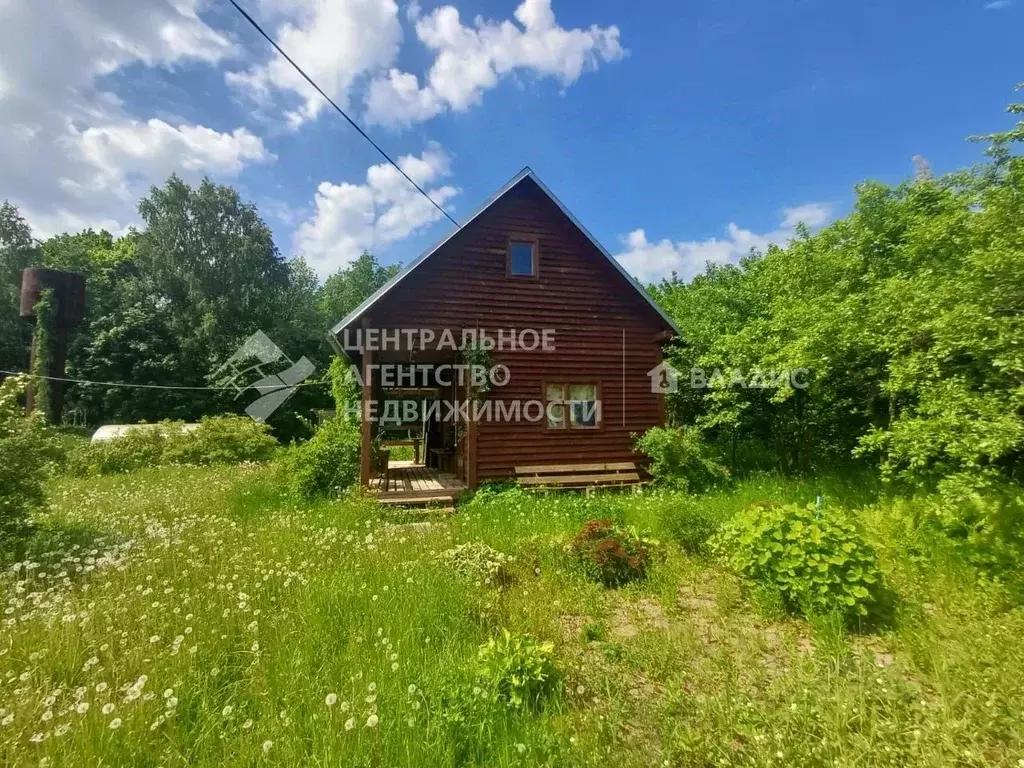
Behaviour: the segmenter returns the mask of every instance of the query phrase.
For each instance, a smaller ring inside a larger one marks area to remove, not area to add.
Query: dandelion
[[[104,715],[110,715],[114,710],[116,706],[112,703],[108,703],[103,706],[102,711]]]
[[[168,699],[173,695],[173,688],[167,688],[163,693],[163,698]]]
[[[47,722],[52,719],[54,713],[50,710],[47,710],[42,714],[41,719],[42,721]]]
[[[122,723],[121,718],[115,718],[110,722],[109,727],[110,729],[115,730],[121,727]]]
[[[333,707],[337,702],[337,695],[334,693],[330,693],[325,697],[325,702],[328,707]]]
[[[397,671],[399,669],[399,665],[398,662],[393,662],[391,666],[393,671]]]
[[[245,721],[242,725],[243,729],[247,730],[251,728],[253,724],[253,720],[250,718]]]
[[[12,712],[12,714],[8,714],[4,716],[2,720],[0,720],[0,725],[6,726],[11,724],[14,720],[14,716]]]
[[[104,692],[108,688],[108,684],[105,682],[99,682],[95,687],[95,691],[100,693]]]
[[[408,688],[408,693],[411,695],[415,694],[417,689],[415,684],[410,684]]]
[[[273,745],[273,742],[270,740],[265,740],[262,745],[262,749],[265,755],[269,752]]]
[[[378,685],[374,682],[370,682],[368,686],[368,691],[372,693],[376,690],[377,686]]]
[[[348,711],[350,706],[348,701],[343,701],[340,705],[340,709],[343,713]]]
[[[373,728],[377,726],[379,719],[376,714],[371,714],[368,718],[366,722],[366,727]]]
[[[87,713],[90,706],[89,702],[84,701],[77,704],[75,709],[78,714],[83,715]]]
[[[354,718],[349,718],[345,723],[345,730],[352,730],[355,726],[355,722]]]
[[[57,737],[60,737],[67,733],[70,729],[70,725],[65,723],[66,724],[61,724],[56,727],[54,732]]]
[[[167,709],[172,710],[176,707],[178,703],[178,699],[174,696],[170,696],[166,701],[166,705]]]
[[[229,704],[225,706],[222,710],[222,716],[225,718],[230,717],[233,711],[233,706]]]

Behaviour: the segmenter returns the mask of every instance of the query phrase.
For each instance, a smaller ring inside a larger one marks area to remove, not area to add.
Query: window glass
[[[553,404],[546,407],[548,428],[563,428],[565,425],[565,405],[561,404],[564,399],[564,390],[563,386],[559,384],[547,385],[546,394],[546,404]]]
[[[510,247],[510,274],[514,276],[532,276],[535,274],[534,265],[534,243],[512,243]]]
[[[589,427],[597,426],[598,415],[597,394],[597,388],[595,384],[575,384],[570,386],[569,394],[571,421],[572,426]]]

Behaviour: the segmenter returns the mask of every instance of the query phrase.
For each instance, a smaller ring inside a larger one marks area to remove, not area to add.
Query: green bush
[[[189,433],[179,433],[175,439],[166,441],[162,463],[197,465],[240,463],[246,461],[264,461],[271,458],[277,445],[276,440],[270,436],[268,427],[247,417],[231,416],[203,417],[197,429]]]
[[[359,424],[342,417],[335,417],[323,423],[310,440],[294,448],[288,455],[286,463],[293,488],[302,498],[335,495],[358,482],[360,459],[361,437]]]
[[[247,417],[228,415],[203,418],[196,430],[184,431],[182,422],[165,421],[152,425],[138,425],[119,437],[79,446],[68,459],[68,472],[81,475],[100,475],[131,472],[145,467],[169,465],[205,465],[261,461],[270,458],[277,444],[266,425],[255,422]]]
[[[562,679],[553,654],[553,643],[542,642],[529,635],[511,635],[506,629],[500,639],[492,638],[479,648],[477,660],[478,679],[482,687],[490,691],[498,701],[513,709],[540,708],[546,698],[556,691]]]
[[[652,459],[649,470],[658,485],[678,490],[701,493],[729,479],[729,471],[710,456],[710,450],[698,430],[690,428],[671,428],[653,427],[637,441],[636,448]]]
[[[671,503],[664,507],[661,513],[663,530],[689,555],[706,555],[709,541],[719,528],[720,520],[717,514],[699,499],[688,497],[673,496]]]
[[[569,547],[588,577],[609,587],[616,587],[645,577],[651,556],[651,542],[638,536],[635,531],[620,526],[610,520],[591,520],[577,533]]]
[[[712,547],[738,573],[763,588],[777,590],[789,611],[801,613],[806,616],[840,614],[848,621],[867,616],[881,597],[882,579],[877,567],[875,550],[864,539],[853,516],[840,508],[816,509],[815,505],[752,505],[723,526],[721,533],[713,540]]]
[[[443,552],[439,557],[439,561],[466,579],[482,582],[487,585],[506,586],[512,582],[512,575],[508,569],[516,559],[484,544],[477,542],[468,542]]]
[[[0,382],[0,540],[16,534],[25,528],[29,510],[43,500],[42,485],[47,465],[48,431],[38,415],[26,417],[19,401],[29,383],[27,377],[11,377]]]

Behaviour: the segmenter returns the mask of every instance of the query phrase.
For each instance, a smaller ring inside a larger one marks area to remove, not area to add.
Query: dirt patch
[[[616,639],[632,639],[644,631],[655,631],[664,632],[670,630],[670,623],[659,603],[653,599],[645,597],[634,603],[622,603],[617,606],[610,621],[609,634]]]

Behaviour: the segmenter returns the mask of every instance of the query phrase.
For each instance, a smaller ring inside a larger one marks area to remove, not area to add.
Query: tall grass
[[[300,503],[288,493],[276,467],[164,469],[54,483],[36,535],[0,578],[4,613],[0,630],[0,763],[68,765],[695,765],[1016,765],[1023,753],[1024,613],[1007,603],[1005,586],[984,580],[859,481],[826,480],[795,483],[762,476],[702,500],[723,515],[753,500],[813,501],[817,496],[861,510],[899,604],[897,622],[875,635],[855,636],[825,622],[815,624],[759,611],[745,585],[710,562],[685,556],[667,538],[662,524],[680,498],[669,494],[534,497],[517,490],[481,493],[447,520],[409,526],[356,497],[320,504]],[[506,630],[552,640],[565,685],[543,708],[512,710],[474,690],[474,661],[479,645]],[[612,517],[666,539],[647,581],[609,591],[585,580],[564,553],[566,539],[593,517]],[[502,589],[465,578],[445,567],[439,553],[472,540],[514,556],[511,584]]]

